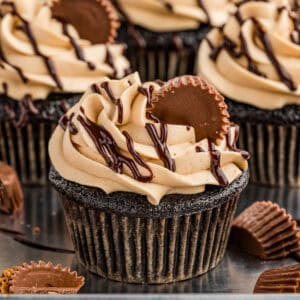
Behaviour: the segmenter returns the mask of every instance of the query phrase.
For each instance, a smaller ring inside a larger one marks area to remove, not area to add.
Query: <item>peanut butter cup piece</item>
[[[260,202],[256,202],[244,211],[233,221],[232,234],[232,240],[238,244],[242,249],[250,254],[258,257],[264,260],[271,260],[285,257],[300,250],[300,231],[297,227],[296,221],[292,220],[292,216],[286,213],[285,209],[280,208],[278,204],[274,204],[269,201],[262,201]]]
[[[18,267],[13,267],[8,269],[7,269],[3,271],[1,276],[0,279],[0,294],[9,294],[9,291],[10,281],[14,273],[16,272],[17,268]]]
[[[88,40],[94,44],[100,44],[113,43],[117,35],[117,31],[119,24],[115,10],[113,6],[109,0],[50,0],[53,17],[63,22],[73,25],[78,32],[81,38]]]
[[[223,137],[224,138],[228,130],[229,124],[229,116],[223,96],[212,86],[199,76],[193,76],[185,75],[171,80],[164,84],[158,92],[153,95],[149,111],[163,123],[178,125],[185,125],[194,127],[197,141],[207,138],[218,145]]]
[[[51,293],[66,294],[73,294],[77,293],[84,284],[84,277],[78,276],[76,272],[71,272],[69,268],[64,268],[60,265],[55,266],[50,262],[47,263],[42,261],[37,262],[39,263],[33,262],[29,264],[24,263],[23,266],[19,267],[12,277],[9,283],[10,285],[9,292],[15,294],[47,294]]]
[[[284,267],[268,270],[262,273],[257,281],[254,289],[254,293],[300,293],[300,264]]]
[[[0,211],[5,213],[12,214],[22,209],[23,205],[23,194],[20,182],[15,170],[6,164],[0,161]]]

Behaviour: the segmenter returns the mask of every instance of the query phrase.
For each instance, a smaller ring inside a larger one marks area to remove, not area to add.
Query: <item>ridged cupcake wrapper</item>
[[[133,283],[158,284],[175,282],[187,279],[203,274],[216,266],[223,258],[226,248],[231,224],[239,196],[235,194],[222,205],[213,209],[200,212],[192,215],[169,218],[152,218],[152,219],[118,215],[113,213],[92,209],[80,205],[61,196],[63,200],[68,227],[80,262],[90,271],[103,277],[118,281]]]
[[[181,75],[192,74],[194,73],[194,69],[196,57],[196,51],[191,49],[182,51],[168,50],[163,51],[159,50],[158,51],[142,49],[129,49],[128,52],[128,57],[131,64],[133,70],[139,71],[142,81],[146,81],[158,79],[166,81],[167,80]]]
[[[240,130],[239,147],[250,152],[252,156],[249,165],[251,176],[250,180],[254,183],[265,184],[275,186],[283,186],[300,187],[300,126],[294,125],[279,126],[267,124],[261,124],[241,123],[240,126]]]
[[[40,122],[28,123],[24,128],[17,128],[9,121],[0,121],[0,161],[3,161],[14,167],[23,184],[36,184],[43,185],[47,183],[50,166],[50,160],[48,154],[48,142],[56,125],[54,122]]]

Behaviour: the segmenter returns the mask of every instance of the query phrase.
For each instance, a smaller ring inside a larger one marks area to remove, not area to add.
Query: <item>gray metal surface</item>
[[[162,299],[160,294],[195,294],[202,293],[201,299],[207,299],[212,297],[203,295],[203,293],[246,293],[251,294],[256,281],[260,273],[265,270],[274,267],[297,263],[295,259],[289,258],[271,262],[263,262],[240,251],[234,245],[230,245],[223,261],[216,269],[200,277],[180,283],[166,285],[152,286],[123,284],[103,279],[85,271],[77,262],[76,255],[37,249],[14,241],[14,235],[0,234],[0,271],[5,268],[34,260],[48,260],[70,266],[86,277],[86,284],[80,293],[93,294],[101,293],[103,298],[105,294],[109,300],[118,297],[122,299],[131,299],[124,296],[128,294],[142,294],[155,295]],[[0,215],[0,228],[7,228],[24,232],[29,239],[44,245],[54,246],[59,248],[72,249],[73,247],[68,234],[64,219],[63,210],[55,192],[49,187],[34,187],[25,189],[25,212],[16,218]],[[239,211],[257,200],[271,200],[286,208],[296,218],[300,218],[300,189],[271,189],[263,187],[249,186],[240,199]],[[34,234],[32,229],[37,226],[41,229],[40,234]],[[235,299],[231,297],[218,295],[223,299]],[[244,295],[236,299],[249,299]]]

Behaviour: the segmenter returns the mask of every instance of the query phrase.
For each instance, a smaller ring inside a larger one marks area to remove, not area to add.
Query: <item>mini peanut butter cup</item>
[[[63,22],[73,25],[78,32],[81,38],[86,39],[95,44],[100,44],[113,43],[117,35],[117,31],[119,24],[117,17],[117,14],[113,6],[109,0],[50,0],[53,17]]]
[[[300,264],[279,268],[268,270],[261,274],[257,281],[254,289],[254,293],[300,293]]]
[[[0,278],[0,294],[9,294],[9,289],[10,283],[9,283],[14,273],[16,272],[17,268],[18,267],[14,267],[7,269],[2,272],[2,276]]]
[[[23,206],[23,194],[20,182],[18,177],[14,169],[2,162],[0,162],[0,212],[9,213],[14,213],[20,210]]]
[[[154,95],[150,106],[148,110],[163,123],[178,125],[186,125],[194,127],[197,141],[206,138],[217,144],[224,138],[228,130],[230,124],[228,111],[223,97],[212,85],[208,84],[205,80],[198,76],[185,75],[171,80],[164,84],[158,92]]]
[[[232,239],[245,251],[264,260],[269,260],[282,258],[300,250],[300,231],[297,227],[296,221],[292,220],[291,215],[287,214],[286,210],[269,201],[262,201],[260,202],[256,202],[244,211],[233,221],[232,234]]]
[[[30,265],[25,263],[20,267],[14,273],[10,282],[9,292],[15,294],[47,294],[51,293],[64,294],[73,294],[77,293],[84,284],[84,277],[78,276],[76,272],[71,272],[69,268],[64,268],[60,265],[55,266],[50,262],[47,263],[40,260],[38,263],[32,261]]]

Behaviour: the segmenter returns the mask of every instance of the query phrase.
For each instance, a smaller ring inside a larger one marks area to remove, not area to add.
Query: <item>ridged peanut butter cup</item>
[[[119,23],[115,9],[109,0],[49,0],[49,2],[52,7],[53,16],[63,22],[73,25],[78,32],[80,37],[88,40],[96,44],[100,44],[113,43],[117,36],[117,30],[119,26]]]
[[[9,213],[7,214],[18,212],[23,206],[23,194],[21,186],[19,179],[15,170],[6,164],[0,161],[0,212]]]
[[[29,264],[24,263],[23,266],[19,267],[12,277],[9,283],[10,285],[9,292],[15,294],[47,294],[51,293],[64,294],[76,294],[84,284],[84,277],[78,276],[76,272],[71,272],[70,268],[64,268],[60,265],[55,266],[50,262],[47,263],[42,261],[36,262],[32,262]]]
[[[185,75],[168,81],[161,88],[153,97],[149,111],[163,123],[179,125],[188,125],[194,127],[197,141],[206,138],[217,144],[226,136],[230,124],[228,111],[223,97],[214,87],[198,76]]]
[[[262,273],[257,281],[254,289],[254,293],[300,293],[300,264],[290,266],[268,270]]]
[[[296,221],[292,220],[291,215],[287,214],[286,210],[280,207],[280,206],[269,201],[263,201],[261,202],[256,202],[240,214],[233,222],[232,235],[233,240],[245,251],[264,260],[269,260],[282,258],[300,250],[300,231],[297,227]]]

